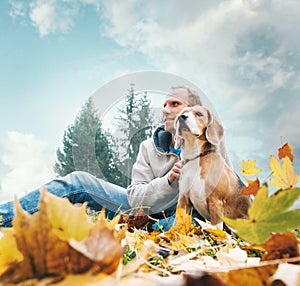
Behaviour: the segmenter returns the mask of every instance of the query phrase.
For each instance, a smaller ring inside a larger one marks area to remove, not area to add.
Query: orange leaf
[[[262,258],[262,261],[278,259],[296,257],[300,255],[297,238],[295,234],[291,232],[286,232],[284,233],[275,233],[271,234],[272,236],[267,242],[261,245],[266,251]]]
[[[278,149],[278,155],[279,159],[281,159],[285,157],[289,157],[292,163],[294,158],[294,157],[291,152],[293,149],[294,148],[287,143],[285,143],[282,147]]]
[[[246,195],[252,195],[256,196],[257,193],[260,188],[260,182],[258,178],[256,178],[256,180],[252,181],[254,180],[247,180],[248,184],[248,186],[243,186],[242,189],[241,194]]]

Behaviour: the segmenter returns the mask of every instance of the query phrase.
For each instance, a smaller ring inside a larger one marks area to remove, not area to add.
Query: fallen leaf
[[[114,231],[108,228],[105,224],[104,219],[96,222],[95,226],[91,230],[87,238],[80,242],[74,239],[71,239],[70,244],[74,249],[81,253],[92,261],[98,266],[96,270],[98,272],[104,272],[109,274],[115,271],[120,261],[123,256],[124,250],[121,246],[120,238],[116,239],[114,235]]]
[[[294,157],[291,152],[293,149],[294,148],[287,143],[285,143],[282,147],[278,149],[278,155],[279,159],[281,159],[285,157],[289,157],[289,159],[290,159],[292,163],[294,158]]]
[[[23,256],[21,252],[17,249],[17,245],[16,240],[14,234],[14,229],[10,228],[6,228],[1,230],[4,234],[0,240],[0,275],[7,269],[10,263],[13,263],[18,262],[23,260]]]
[[[110,259],[108,267],[107,257],[103,260],[99,259],[97,251],[94,257],[88,257],[75,249],[70,245],[68,240],[75,240],[75,238],[84,238],[82,234],[76,232],[81,232],[81,228],[77,228],[77,223],[87,223],[87,225],[94,226],[94,224],[89,224],[86,213],[83,213],[81,209],[72,205],[71,203],[63,203],[65,216],[62,214],[59,219],[54,213],[57,207],[61,207],[60,203],[56,206],[57,201],[62,199],[54,196],[42,189],[39,207],[39,211],[31,215],[22,209],[20,204],[15,198],[15,207],[16,215],[13,221],[12,234],[15,239],[16,247],[23,257],[21,261],[16,258],[13,262],[8,258],[10,262],[5,270],[0,277],[0,283],[14,283],[28,279],[46,277],[52,276],[63,277],[70,273],[83,273],[95,267],[99,269],[112,272],[119,261],[119,256],[113,256],[117,261]],[[109,236],[109,241],[107,241],[107,236],[103,236],[103,242],[101,235],[97,235],[97,243],[103,246],[106,242],[113,245],[115,252],[111,251],[113,255],[117,250],[114,236]],[[92,240],[95,236],[92,230],[99,228],[105,232],[108,232],[103,223],[96,223],[95,227],[91,228]],[[98,250],[93,244],[88,245],[87,240],[83,240],[83,244],[90,246],[89,253],[93,253],[93,247]],[[7,251],[3,252],[0,248],[0,253],[4,254],[6,258],[11,254]],[[67,221],[71,222],[74,226],[74,230],[67,226]],[[74,215],[76,220],[69,217],[70,213]],[[1,240],[6,238],[6,232]],[[81,214],[77,216],[77,212]],[[0,247],[3,246],[0,242]]]
[[[108,286],[116,285],[116,281],[115,278],[104,273],[100,273],[96,275],[89,274],[91,275],[86,274],[84,275],[76,275],[72,274],[68,275],[65,279],[59,282],[54,284],[54,285],[59,286],[92,286],[103,285],[101,286],[110,285]]]
[[[178,273],[178,274],[183,272],[188,273],[197,273],[205,270],[220,269],[220,265],[219,262],[212,257],[211,256],[203,255],[203,250],[197,252],[199,253],[202,255],[194,259],[188,259],[184,260],[179,263],[175,263],[173,262],[168,264],[168,268],[172,270],[172,273]],[[193,253],[188,253],[187,256]]]
[[[260,187],[260,182],[258,178],[255,179],[257,180],[247,180],[248,186],[243,186],[242,189],[241,194],[246,195],[252,195],[256,196],[257,193]]]
[[[170,244],[169,248],[175,251],[191,249],[195,249],[199,247],[203,244],[202,241],[197,240],[193,237],[179,233],[176,232],[172,238],[170,242]]]
[[[290,232],[286,232],[284,233],[273,233],[272,232],[271,237],[268,241],[261,245],[265,250],[266,251],[262,258],[262,261],[279,259],[296,257],[300,255],[298,243],[297,238],[294,233]]]
[[[261,244],[268,240],[271,232],[284,232],[299,228],[300,224],[300,210],[288,210],[300,196],[300,188],[291,189],[278,191],[272,195],[268,197],[268,187],[265,183],[259,190],[248,211],[249,219],[239,219],[233,220],[222,216],[222,220],[231,227],[234,228],[239,236],[246,241],[253,244]]]
[[[242,167],[241,174],[247,176],[253,176],[260,172],[261,170],[260,168],[256,168],[256,161],[254,160],[249,160],[245,162],[244,163],[244,159],[242,162]]]
[[[273,178],[270,179],[270,184],[277,189],[285,189],[292,188],[297,184],[298,180],[298,173],[294,174],[294,168],[289,157],[284,157],[281,169],[280,162],[272,155],[271,154],[270,161],[270,168],[273,174]]]
[[[216,256],[219,262],[222,266],[245,266],[247,261],[247,252],[243,250],[238,247],[233,248],[231,247],[226,246],[222,248],[216,253]]]
[[[91,267],[93,263],[80,254],[71,249],[67,242],[60,240],[54,232],[53,232],[51,223],[47,218],[47,209],[45,199],[46,193],[42,191],[40,203],[40,211],[32,215],[22,210],[21,206],[17,200],[15,200],[15,205],[16,215],[13,221],[13,227],[15,230],[15,237],[18,250],[22,253],[24,259],[20,262],[11,263],[6,271],[2,275],[0,281],[3,282],[16,282],[31,278],[38,278],[48,276],[63,276],[67,273],[77,271],[81,272],[85,271]],[[76,260],[77,263],[73,264]]]
[[[196,274],[185,274],[184,277],[184,286],[226,286],[226,285],[225,281],[218,276],[212,273],[204,272]]]
[[[226,232],[220,229],[206,228],[207,229],[203,230],[205,233],[209,233],[213,236],[215,240],[224,240],[228,237],[227,236]]]
[[[142,244],[139,246],[138,255],[133,258],[129,263],[124,266],[123,267],[122,271],[122,275],[126,275],[134,272],[138,270],[140,266],[144,264],[144,263],[151,255],[155,255],[159,252],[157,250],[158,246],[152,241],[150,240],[146,240],[140,243]]]
[[[174,231],[183,234],[187,234],[191,231],[192,227],[192,215],[186,213],[186,210],[182,208],[178,207],[176,209],[175,223],[174,224],[169,231]]]
[[[227,284],[225,285],[236,286],[241,286],[239,285],[248,286],[261,286],[270,285],[271,281],[270,277],[274,274],[277,268],[277,265],[266,265],[268,266],[263,266],[253,267],[243,268],[229,271],[225,275],[225,280]]]
[[[299,286],[300,284],[300,269],[299,265],[287,264],[288,263],[283,263],[278,265],[278,268],[274,275],[271,278],[272,282],[272,286],[288,285],[289,286]]]
[[[150,215],[145,214],[143,209],[141,209],[136,213],[138,214],[133,215],[121,214],[120,216],[119,223],[126,223],[128,227],[128,230],[132,232],[134,229],[147,228],[148,231],[152,231],[153,230],[152,226],[158,221],[148,216]]]
[[[60,239],[68,242],[70,239],[74,239],[80,241],[87,237],[93,224],[86,214],[86,203],[80,206],[76,206],[70,203],[67,198],[61,198],[54,195],[50,193],[45,189],[40,191],[47,194],[43,197],[43,201],[41,202],[47,213],[47,218],[51,223],[52,230]]]

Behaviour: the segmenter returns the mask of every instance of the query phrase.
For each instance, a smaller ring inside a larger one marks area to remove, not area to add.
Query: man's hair
[[[171,88],[173,92],[176,89],[183,88],[187,90],[188,94],[188,100],[189,106],[202,105],[202,103],[200,98],[196,90],[195,90],[183,85],[179,85]]]

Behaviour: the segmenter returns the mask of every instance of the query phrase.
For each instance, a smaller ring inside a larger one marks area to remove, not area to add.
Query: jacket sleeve
[[[145,141],[141,143],[137,159],[132,170],[132,183],[127,189],[129,205],[130,204],[132,208],[150,208],[150,213],[158,213],[176,204],[178,199],[178,183],[177,179],[172,185],[169,185],[167,177],[169,172],[173,165],[173,163],[165,164],[163,160],[164,155],[155,153],[153,148],[149,147],[149,141]],[[155,169],[161,169],[161,174],[157,175]]]

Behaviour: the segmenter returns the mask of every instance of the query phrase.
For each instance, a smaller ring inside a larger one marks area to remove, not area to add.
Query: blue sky
[[[255,159],[260,167],[267,170],[270,154],[276,154],[278,148],[287,141],[294,147],[295,165],[298,172],[300,165],[300,131],[299,123],[300,59],[299,24],[300,4],[298,0],[277,1],[243,0],[163,1],[155,1],[47,0],[11,0],[0,2],[0,95],[0,200],[11,199],[14,193],[21,195],[54,177],[52,166],[55,159],[55,151],[61,143],[64,130],[71,124],[87,98],[108,83],[118,78],[135,72],[154,71],[170,73],[186,79],[198,87],[209,97],[224,125],[226,132],[226,140],[235,168],[239,171],[241,160]],[[109,98],[103,96],[103,105],[109,104]]]

